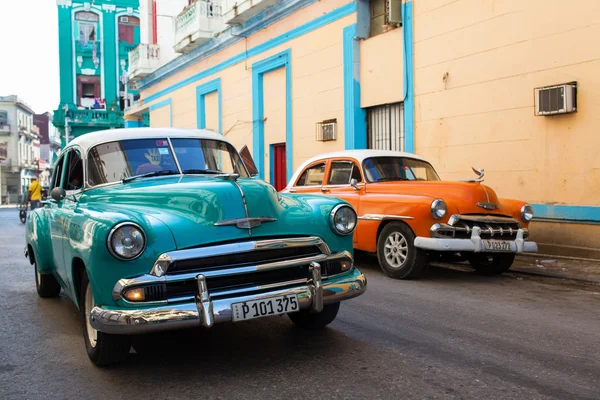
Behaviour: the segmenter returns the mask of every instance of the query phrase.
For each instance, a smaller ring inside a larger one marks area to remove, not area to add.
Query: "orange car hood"
[[[500,213],[501,209],[495,210],[485,210],[481,207],[477,206],[477,203],[490,203],[500,205],[498,198],[494,190],[487,186],[477,183],[461,182],[439,181],[397,181],[393,182],[384,182],[368,184],[367,193],[395,194],[421,196],[426,196],[431,198],[432,200],[438,198],[443,199],[449,206],[457,208],[459,213]]]

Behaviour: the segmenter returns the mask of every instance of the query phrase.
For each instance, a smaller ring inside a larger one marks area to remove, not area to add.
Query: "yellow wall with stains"
[[[454,180],[473,177],[470,166],[486,168],[485,182],[495,188],[499,196],[519,198],[535,203],[553,202],[580,205],[600,205],[600,138],[597,134],[600,118],[597,108],[600,104],[600,47],[597,40],[600,36],[600,2],[596,0],[581,0],[569,2],[554,0],[437,0],[433,1],[414,1],[415,153],[430,159],[443,179]],[[572,81],[578,82],[578,111],[574,114],[546,117],[534,115],[534,88]]]

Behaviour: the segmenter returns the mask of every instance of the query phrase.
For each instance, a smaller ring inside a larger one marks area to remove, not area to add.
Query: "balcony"
[[[96,127],[100,128],[123,127],[123,112],[119,111],[97,110],[86,110],[72,109],[66,112],[61,108],[54,111],[53,125],[57,127],[65,127],[65,116],[69,118],[69,126],[74,127]]]
[[[93,55],[95,54],[97,57],[101,52],[101,43],[98,41],[82,41],[78,40],[76,43],[76,50],[78,54]]]
[[[179,53],[188,53],[193,49],[213,38],[215,34],[222,31],[225,27],[221,15],[222,10],[220,2],[216,2],[196,1],[186,8],[175,19],[174,50]]]
[[[32,140],[38,139],[38,137],[36,133],[24,126],[20,126],[18,131],[20,135]]]
[[[237,25],[246,21],[259,13],[265,9],[277,3],[280,0],[225,0],[223,8],[223,19],[226,24],[231,25]]]
[[[60,136],[56,135],[51,135],[53,136],[49,136],[49,144],[51,147],[60,148],[61,146],[62,145]]]
[[[0,125],[0,134],[10,134],[10,126],[8,125]]]
[[[151,73],[160,66],[159,51],[159,45],[139,44],[134,50],[129,53],[129,68],[128,75],[130,80],[140,79],[143,78]]]

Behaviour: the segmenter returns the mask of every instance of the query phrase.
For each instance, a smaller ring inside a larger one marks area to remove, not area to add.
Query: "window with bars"
[[[404,120],[404,104],[401,102],[397,103],[389,104],[367,108],[367,123],[368,145],[369,149],[403,151],[405,147]]]

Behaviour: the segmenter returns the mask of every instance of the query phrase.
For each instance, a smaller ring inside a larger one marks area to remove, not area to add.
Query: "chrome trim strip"
[[[383,220],[410,220],[414,219],[414,217],[406,216],[395,215],[381,214],[364,214],[364,215],[357,218],[360,220],[374,220],[378,221]]]
[[[186,303],[139,309],[107,309],[97,306],[92,309],[90,317],[91,326],[102,332],[113,334],[138,334],[183,328],[198,327],[201,323],[201,314],[195,302]],[[214,323],[232,322],[232,304],[235,303],[291,294],[297,294],[300,309],[311,309],[314,300],[311,289],[312,285],[302,285],[297,287],[275,290],[270,292],[238,297],[211,300],[213,311]],[[354,268],[351,273],[342,275],[337,279],[324,282],[322,287],[323,305],[333,304],[359,296],[365,292],[367,285],[367,280],[365,276]]]
[[[235,181],[231,181],[238,189],[241,195],[241,197],[245,213],[246,219],[250,218],[249,216],[249,212],[248,210],[246,197],[244,192],[242,188],[237,181],[233,180]],[[249,226],[248,231],[249,236],[252,236],[252,228],[250,227]]]
[[[170,149],[173,155],[173,157],[179,173],[179,175],[182,175],[183,174],[183,170],[181,168],[177,155],[175,151],[170,137],[167,137],[167,141]]]
[[[161,254],[155,262],[150,274],[159,277],[165,275],[168,271],[168,265],[165,271],[164,264],[169,260],[169,265],[173,262],[194,259],[199,259],[208,257],[256,251],[290,247],[298,247],[317,246],[323,254],[330,255],[331,251],[325,242],[321,238],[314,236],[309,237],[290,238],[259,240],[225,244],[196,248],[173,251]]]

